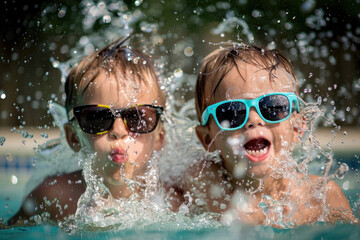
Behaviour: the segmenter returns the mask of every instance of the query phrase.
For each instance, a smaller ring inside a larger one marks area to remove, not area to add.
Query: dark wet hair
[[[242,79],[245,80],[241,73],[238,64],[243,62],[257,66],[261,69],[267,70],[269,73],[269,79],[272,80],[277,77],[271,72],[279,67],[284,68],[287,72],[293,76],[296,81],[296,94],[298,95],[299,91],[298,86],[298,81],[296,77],[295,72],[288,58],[277,49],[271,50],[253,45],[249,45],[242,43],[232,43],[231,46],[223,47],[212,52],[204,58],[197,80],[195,90],[195,102],[198,119],[200,121],[202,112],[210,105],[216,91],[226,74],[234,67],[236,67],[239,74]]]
[[[165,95],[160,89],[158,76],[149,56],[138,50],[129,45],[124,45],[133,35],[128,36],[130,37],[122,37],[99,50],[85,57],[74,67],[71,70],[67,77],[65,85],[66,100],[65,105],[67,112],[79,104],[80,100],[88,86],[92,83],[101,72],[104,71],[108,74],[112,74],[116,77],[118,72],[125,76],[128,73],[132,74],[129,80],[136,82],[143,82],[147,84],[150,84],[154,82],[159,94],[159,104],[165,104]],[[149,76],[148,79],[143,76]]]

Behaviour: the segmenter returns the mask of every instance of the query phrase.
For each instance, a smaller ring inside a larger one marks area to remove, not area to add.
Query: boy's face
[[[294,125],[294,114],[288,119],[282,122],[274,124],[265,122],[258,114],[255,108],[251,107],[248,120],[244,126],[240,129],[232,131],[221,131],[211,115],[207,126],[197,126],[196,131],[198,136],[204,147],[210,151],[219,150],[224,164],[225,168],[236,176],[243,177],[245,175],[252,178],[261,178],[270,174],[275,169],[279,167],[279,158],[281,149],[290,150],[292,145],[293,141],[298,141],[298,130]],[[262,70],[256,66],[242,62],[238,65],[241,73],[244,79],[243,80],[234,66],[223,79],[215,93],[214,98],[210,105],[222,101],[232,99],[253,99],[265,94],[277,92],[295,92],[296,86],[296,82],[294,78],[282,68],[278,68],[271,73],[276,76],[270,79],[268,70]],[[260,144],[263,152],[258,153],[250,152],[244,147],[247,142],[249,144],[245,146]],[[242,141],[235,146],[229,143],[232,138],[236,138]],[[208,93],[210,89],[206,89]]]
[[[145,134],[133,133],[125,126],[123,119],[119,116],[115,121],[111,129],[103,135],[89,134],[80,130],[79,138],[83,138],[84,142],[92,151],[97,153],[97,158],[93,165],[93,169],[96,175],[104,179],[104,184],[112,190],[111,186],[117,186],[124,185],[124,179],[133,179],[137,176],[142,175],[145,171],[150,157],[154,150],[161,150],[164,140],[164,131],[160,120],[154,131]],[[113,75],[109,76],[102,72],[95,80],[85,91],[81,101],[80,105],[84,105],[99,104],[108,105],[115,109],[127,108],[136,104],[146,104],[161,105],[159,99],[159,94],[155,85],[155,81],[150,81],[147,85],[144,83],[136,83],[132,80],[116,79]],[[111,192],[114,196],[126,193],[121,193]],[[146,75],[142,77],[150,77]]]

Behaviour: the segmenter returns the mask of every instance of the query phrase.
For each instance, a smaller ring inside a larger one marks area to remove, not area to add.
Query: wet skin
[[[277,166],[281,150],[285,150],[283,145],[286,142],[288,146],[286,150],[289,151],[293,143],[298,141],[298,135],[299,129],[294,123],[295,113],[288,119],[282,122],[274,124],[265,122],[258,114],[255,108],[251,107],[249,114],[249,118],[244,127],[234,131],[222,131],[222,133],[211,115],[207,126],[198,126],[196,129],[198,136],[205,149],[209,149],[209,151],[219,150],[222,158],[225,169],[227,169],[232,174],[236,164],[241,163],[247,167],[244,175],[251,178],[258,179],[270,175]],[[221,101],[233,99],[251,99],[256,98],[265,94],[277,92],[296,92],[294,87],[295,79],[280,68],[273,72],[276,77],[273,81],[269,79],[269,72],[266,70],[261,70],[256,66],[249,64],[242,63],[239,68],[241,70],[245,80],[241,79],[236,68],[231,69],[220,84],[210,104],[213,104]],[[229,138],[237,138],[242,139],[243,146],[250,141],[256,139],[266,139],[269,143],[266,158],[259,161],[251,161],[247,155],[253,156],[240,146],[242,154],[235,155],[233,147],[229,142]]]
[[[325,216],[325,221],[334,222],[338,220],[343,220],[347,222],[354,220],[349,204],[339,186],[332,181],[324,185],[318,176],[306,176],[296,172],[291,155],[294,144],[298,142],[304,128],[306,127],[300,114],[295,113],[288,119],[277,124],[265,123],[252,106],[248,120],[243,128],[233,131],[221,131],[211,115],[207,126],[196,126],[197,135],[205,150],[210,151],[219,150],[222,163],[204,162],[199,162],[186,172],[182,182],[175,187],[183,192],[189,191],[194,199],[198,199],[205,203],[200,206],[192,205],[193,212],[204,211],[209,211],[222,214],[231,208],[230,200],[236,190],[248,196],[248,204],[245,209],[237,208],[234,202],[238,218],[247,223],[258,224],[266,224],[266,217],[258,205],[265,194],[277,201],[282,201],[287,204],[281,205],[285,221],[292,222],[297,225],[312,223],[319,220],[325,206],[329,211]],[[240,77],[236,68],[231,69],[220,84],[209,104],[231,99],[253,99],[265,94],[276,92],[295,92],[296,87],[294,78],[281,67],[272,72],[276,77],[269,80],[269,72],[247,63],[242,62],[238,65],[244,79]],[[243,141],[235,148],[240,150],[240,154],[234,154],[234,146],[228,143],[230,138],[237,138]],[[265,143],[261,148],[265,151],[256,153],[250,151],[260,142]],[[316,198],[314,193],[318,193],[321,186],[326,197],[320,199]],[[211,89],[204,89],[205,93],[211,93]],[[264,181],[260,189],[260,180]],[[280,226],[270,223],[276,227]]]
[[[102,135],[88,134],[81,131],[78,135],[81,140],[82,144],[88,146],[92,152],[97,152],[97,158],[92,167],[96,176],[104,178],[104,183],[109,189],[114,198],[124,197],[128,197],[131,193],[126,184],[127,179],[135,180],[136,176],[140,176],[144,174],[148,165],[148,161],[154,150],[158,151],[162,148],[164,140],[164,131],[160,122],[157,127],[153,132],[145,134],[133,133],[126,127],[122,118],[117,118],[112,128],[108,133]],[[150,87],[143,83],[135,85],[125,81],[118,81],[112,76],[108,77],[104,74],[100,74],[97,80],[92,85],[88,87],[84,94],[80,105],[103,104],[112,106],[115,109],[126,108],[138,104],[149,104],[160,105],[159,94],[155,87]],[[120,159],[122,164],[114,163]],[[152,85],[157,83],[148,83]]]
[[[98,179],[102,178],[104,184],[110,191],[113,197],[118,198],[128,198],[132,193],[126,182],[128,179],[137,180],[137,176],[140,176],[144,174],[148,165],[148,161],[154,150],[158,151],[163,147],[165,134],[161,120],[153,132],[145,134],[139,134],[130,132],[123,122],[122,118],[117,118],[113,126],[107,133],[100,135],[89,134],[84,132],[80,129],[76,120],[71,124],[65,124],[65,131],[67,140],[72,149],[76,152],[85,147],[98,155],[92,165],[93,172]],[[42,183],[27,197],[18,213],[8,221],[8,225],[22,225],[34,214],[38,215],[46,212],[50,214],[48,220],[57,221],[62,220],[76,212],[78,199],[85,192],[86,186],[82,171],[81,171],[49,177]],[[110,105],[116,109],[125,108],[137,104],[145,104],[164,105],[160,98],[155,84],[158,84],[146,74],[143,76],[148,82],[136,83],[132,80],[127,80],[123,79],[117,80],[112,74],[110,77],[104,73],[99,74],[95,81],[86,89],[79,105],[98,104]],[[61,211],[54,203],[47,207],[44,197],[52,203],[55,199],[61,207]],[[33,204],[30,210],[24,205],[28,200]],[[141,191],[141,189],[135,187],[135,191]],[[28,221],[28,223],[33,223],[33,221]]]

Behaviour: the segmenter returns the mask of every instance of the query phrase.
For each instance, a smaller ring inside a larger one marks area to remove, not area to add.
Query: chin
[[[115,186],[119,186],[125,184],[125,182],[123,178],[115,176],[110,177],[110,176],[106,178],[106,182],[110,184],[111,185]]]
[[[247,176],[254,179],[262,179],[267,176],[271,175],[272,171],[273,172],[272,168],[266,163],[264,162],[260,165],[250,165],[248,170],[247,172]]]

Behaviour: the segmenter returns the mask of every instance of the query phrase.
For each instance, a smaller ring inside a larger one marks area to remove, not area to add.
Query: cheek
[[[93,152],[97,152],[99,154],[103,153],[106,150],[104,149],[106,145],[102,139],[101,137],[91,137],[89,138],[88,139],[89,144],[93,151]]]
[[[99,164],[100,163],[104,160],[108,159],[108,155],[110,150],[108,141],[106,139],[106,135],[99,135],[92,136],[94,135],[90,135],[86,136],[86,141],[88,142],[88,146],[89,150],[93,153],[96,153],[97,157],[96,156],[97,162],[95,165]]]
[[[274,136],[276,139],[275,144],[277,148],[291,147],[293,143],[293,138],[294,134],[292,126],[290,122],[284,122],[284,123],[274,130]]]
[[[131,154],[137,155],[142,157],[146,155],[150,155],[154,149],[154,138],[153,134],[137,134],[133,136],[133,141],[131,141],[128,145],[129,150]]]
[[[218,133],[211,139],[215,140],[213,142],[215,149],[220,150],[223,157],[226,157],[226,155],[231,156],[235,155],[233,153],[238,151],[241,144],[237,144],[237,140],[241,138],[241,135],[235,131],[226,131],[220,132],[220,129]]]
[[[89,134],[83,133],[82,132],[80,137],[81,139],[81,143],[82,147],[88,148],[90,151],[95,152],[98,145],[99,145],[98,141],[99,136],[94,136]]]

